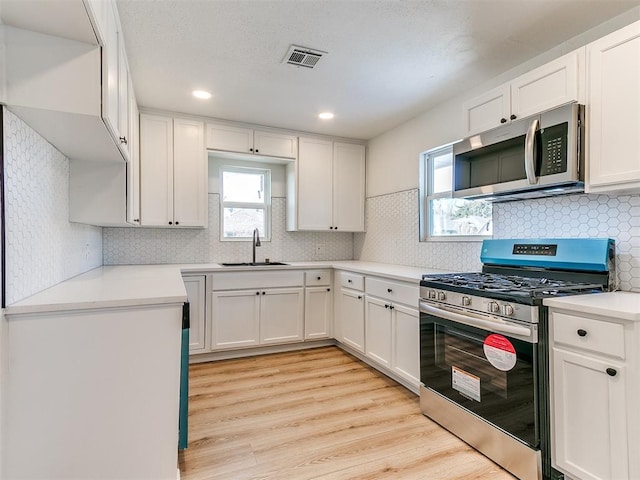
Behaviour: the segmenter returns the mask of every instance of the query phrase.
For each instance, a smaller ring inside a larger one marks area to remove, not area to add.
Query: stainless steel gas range
[[[548,316],[542,300],[549,297],[594,293],[611,290],[615,279],[614,241],[609,239],[527,239],[523,240],[484,240],[481,254],[482,272],[422,276],[420,293],[421,388],[420,402],[423,413],[436,421],[522,480],[559,479],[563,476],[550,465]]]

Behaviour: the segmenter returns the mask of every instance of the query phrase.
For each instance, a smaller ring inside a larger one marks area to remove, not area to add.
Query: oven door
[[[537,324],[524,325],[477,312],[470,313],[455,307],[444,307],[433,302],[421,300],[420,305],[420,338],[421,358],[420,363],[421,381],[426,387],[485,420],[533,448],[539,448],[538,388],[537,383],[538,368],[537,353]]]

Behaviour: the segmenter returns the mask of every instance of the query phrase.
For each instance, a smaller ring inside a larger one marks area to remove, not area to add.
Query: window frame
[[[264,232],[260,232],[260,241],[270,242],[272,230],[272,209],[271,186],[271,168],[250,167],[233,165],[221,165],[219,168],[219,188],[220,206],[219,215],[220,241],[229,242],[251,242],[253,237],[225,237],[224,220],[224,208],[231,208],[260,209],[264,210],[264,221],[265,225]],[[264,203],[230,201],[224,202],[224,172],[251,174],[260,174],[264,175]]]
[[[491,239],[494,235],[432,235],[430,228],[431,217],[430,200],[453,198],[451,190],[437,193],[433,193],[433,178],[434,158],[440,156],[445,153],[451,153],[453,162],[453,145],[458,142],[453,142],[429,150],[420,154],[419,178],[419,242],[481,242],[486,239]]]

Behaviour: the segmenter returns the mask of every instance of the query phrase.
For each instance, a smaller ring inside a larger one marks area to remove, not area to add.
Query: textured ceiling
[[[140,106],[345,137],[369,139],[413,117],[449,97],[481,83],[639,4],[636,0],[334,0],[117,0],[134,86]],[[291,43],[329,52],[313,70],[285,65],[282,61]],[[214,97],[202,102],[190,96],[193,89],[209,90]],[[317,119],[317,113],[327,110],[335,112],[336,118],[328,123]]]

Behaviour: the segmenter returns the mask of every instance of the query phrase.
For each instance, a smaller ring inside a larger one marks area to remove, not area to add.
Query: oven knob
[[[463,306],[468,306],[471,304],[471,300],[470,297],[466,296],[463,296],[461,300]]]
[[[442,301],[446,300],[446,293],[441,291],[437,293],[438,299],[438,300]]]
[[[511,316],[514,314],[514,310],[512,306],[510,305],[503,305],[501,306],[502,314],[505,316]]]
[[[498,303],[496,302],[489,302],[488,307],[489,312],[496,313],[497,313],[500,311],[500,307]]]
[[[429,290],[428,295],[429,295],[429,299],[436,299],[436,291],[434,290]]]

